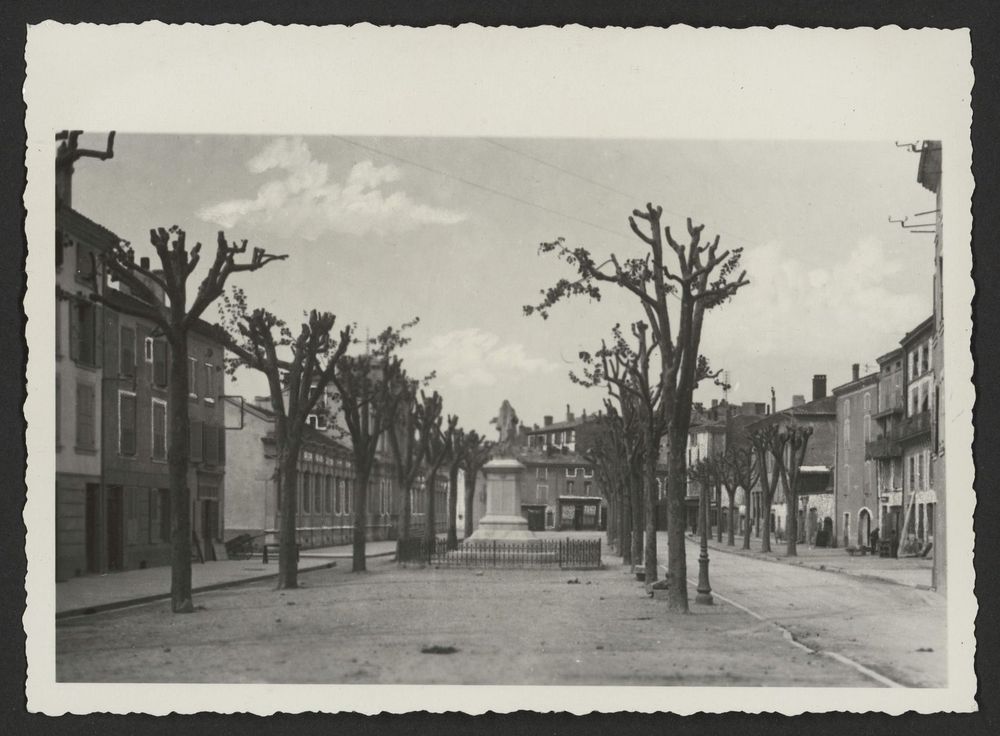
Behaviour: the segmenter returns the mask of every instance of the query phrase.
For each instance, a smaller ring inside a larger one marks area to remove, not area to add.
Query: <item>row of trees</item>
[[[749,282],[740,270],[741,249],[719,250],[719,237],[706,243],[701,239],[704,227],[687,220],[687,242],[682,244],[662,222],[662,208],[648,203],[644,210],[635,209],[628,219],[630,229],[642,245],[645,255],[624,258],[614,254],[599,264],[587,248],[569,248],[562,237],[540,245],[539,253],[556,255],[575,271],[574,279],[564,278],[542,292],[542,301],[524,308],[525,313],[546,316],[557,303],[578,295],[599,301],[605,284],[625,291],[636,301],[642,316],[631,325],[633,345],[617,329],[611,343],[604,343],[596,356],[580,355],[587,367],[582,382],[607,385],[611,397],[609,424],[619,423],[627,440],[616,460],[620,470],[602,470],[602,475],[619,475],[620,485],[610,485],[614,505],[620,523],[628,505],[628,531],[634,538],[640,528],[646,529],[645,566],[648,582],[657,576],[653,508],[661,439],[666,439],[669,610],[688,612],[685,540],[686,450],[694,390],[701,380],[717,376],[699,351],[705,315],[731,298]],[[638,547],[632,540],[629,553],[634,561]],[[641,459],[635,446],[625,447],[629,442],[640,444]],[[635,467],[643,468],[636,479]]]
[[[717,541],[722,542],[722,490],[725,489],[728,501],[728,546],[734,546],[737,516],[736,495],[738,490],[743,489],[746,508],[742,545],[743,549],[749,549],[754,520],[751,513],[750,492],[755,486],[759,487],[762,513],[762,550],[770,553],[771,520],[769,512],[780,481],[786,504],[786,555],[797,556],[797,501],[801,488],[801,471],[812,430],[810,426],[796,424],[790,421],[783,424],[771,423],[751,431],[748,438],[750,444],[727,447],[724,452],[700,459],[688,469],[690,479],[708,488],[714,495],[720,521],[717,526]],[[700,509],[699,520],[707,519],[704,509]]]
[[[171,495],[172,571],[171,597],[173,612],[192,612],[190,497],[187,482],[189,460],[187,332],[211,304],[218,301],[222,322],[216,334],[227,350],[227,371],[230,375],[243,366],[265,375],[275,422],[276,459],[275,480],[282,501],[278,588],[297,588],[296,522],[298,465],[309,415],[324,411],[350,442],[355,470],[352,571],[365,571],[369,484],[381,438],[387,435],[395,464],[398,491],[403,501],[400,537],[411,536],[411,492],[419,474],[426,473],[428,498],[425,537],[429,550],[435,542],[436,516],[434,482],[439,471],[447,466],[452,490],[449,503],[448,545],[457,546],[456,499],[458,470],[466,469],[466,508],[472,508],[476,476],[489,458],[491,444],[476,432],[459,429],[457,416],[444,414],[441,395],[424,391],[432,375],[417,379],[408,376],[398,351],[410,341],[407,332],[418,320],[385,329],[374,338],[358,339],[356,325],[350,324],[336,331],[336,315],[315,309],[307,314],[296,332],[269,310],[249,307],[242,288],[224,289],[233,273],[258,270],[284,257],[255,248],[246,260],[247,242],[231,243],[219,232],[214,262],[198,286],[193,301],[188,300],[189,280],[200,262],[201,244],[188,249],[184,230],[176,228],[151,230],[151,242],[159,259],[159,270],[137,262],[130,244],[123,242],[102,256],[108,273],[130,289],[140,302],[117,308],[154,323],[170,345],[170,402],[168,456]],[[471,534],[471,517],[466,514],[465,535]],[[99,292],[93,299],[105,301]]]

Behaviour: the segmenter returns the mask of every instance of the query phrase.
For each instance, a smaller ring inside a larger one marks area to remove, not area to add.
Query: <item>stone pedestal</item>
[[[485,541],[525,541],[537,539],[536,535],[528,529],[528,523],[521,513],[521,492],[525,466],[513,458],[496,458],[482,467],[486,478],[486,512],[480,521],[477,529],[466,543],[474,543]]]

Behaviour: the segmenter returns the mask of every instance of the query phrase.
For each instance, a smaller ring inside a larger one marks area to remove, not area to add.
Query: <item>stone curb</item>
[[[726,546],[716,546],[719,544],[713,540],[709,544],[709,549],[717,551],[769,562],[774,562],[791,566],[804,567],[818,571],[835,573],[870,580],[921,590],[937,592],[933,586],[923,584],[903,582],[891,578],[854,571],[839,567],[822,564],[801,561],[801,558],[792,559],[766,553],[759,553],[742,549],[730,548]],[[698,539],[684,536],[691,543],[698,544]]]
[[[166,592],[90,606],[75,608],[57,612],[55,616],[56,620],[91,615],[118,609],[142,605],[170,598],[170,593]],[[269,573],[219,582],[197,587],[192,589],[193,594],[213,591],[272,579],[278,577],[278,571]],[[333,568],[336,562],[324,562],[317,564],[299,568],[298,573],[305,573],[313,571]],[[369,555],[368,558],[388,556],[386,552],[373,555]],[[330,559],[328,558],[312,558],[316,559]]]

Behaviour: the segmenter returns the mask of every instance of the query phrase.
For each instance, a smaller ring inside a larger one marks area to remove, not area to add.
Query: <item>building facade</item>
[[[903,352],[899,347],[878,358],[878,401],[873,417],[875,423],[873,437],[866,445],[866,459],[875,464],[876,494],[879,502],[877,523],[881,539],[890,539],[892,530],[897,528],[903,488],[903,467],[902,452],[899,442],[899,429],[905,410],[903,383]],[[895,518],[890,516],[890,510],[894,510]]]
[[[103,291],[104,277],[100,256],[120,241],[116,235],[67,206],[56,208],[55,259],[56,268],[55,341],[56,384],[55,448],[56,452],[55,505],[56,580],[64,580],[87,573],[98,573],[108,569],[109,546],[118,546],[113,534],[100,522],[108,512],[101,485],[102,465],[102,423],[104,308],[91,300],[89,295]]]
[[[832,389],[836,401],[836,461],[834,469],[835,495],[839,545],[846,547],[869,547],[872,531],[878,528],[879,516],[877,469],[876,462],[868,453],[869,444],[880,435],[874,418],[879,406],[880,371],[860,377],[860,365],[852,365],[852,381]]]

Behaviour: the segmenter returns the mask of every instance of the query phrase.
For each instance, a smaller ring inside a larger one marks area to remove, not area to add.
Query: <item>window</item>
[[[335,486],[334,507],[334,514],[339,516],[342,512],[343,504],[342,500],[344,492],[343,479],[339,478],[335,478],[334,481]]]
[[[571,443],[575,442],[575,431],[570,429],[567,433],[566,440],[567,443]]]
[[[135,375],[135,330],[129,327],[122,327],[120,331],[119,372],[121,376],[131,377]]]
[[[352,493],[354,489],[354,484],[353,479],[347,479],[344,481],[345,485],[344,505],[343,510],[344,514],[350,514],[352,506]]]
[[[871,407],[871,396],[870,392],[865,392],[864,397],[864,408],[866,412],[870,411]]]
[[[843,443],[845,448],[850,447],[850,419],[845,417],[843,424]]]
[[[573,467],[567,467],[565,471],[566,478],[577,477],[577,468]]]
[[[849,398],[844,400],[843,408],[844,406],[844,412],[845,416],[849,417],[851,412],[851,403]]]
[[[333,511],[334,479],[332,475],[325,475],[325,499],[324,509],[327,514],[331,514]]]
[[[909,480],[908,487],[911,492],[916,490],[915,482],[916,474],[916,462],[914,456],[910,456],[909,461]]]
[[[166,448],[167,406],[165,401],[153,398],[152,401],[152,459],[156,461],[166,461]]]
[[[584,485],[584,495],[588,496],[592,495],[592,483],[585,480]]]
[[[320,513],[323,509],[322,505],[323,501],[323,492],[322,479],[320,475],[316,474],[313,480],[313,508],[316,513]]]
[[[144,340],[144,361],[151,363],[153,360],[153,345],[154,341],[152,337],[146,337]]]
[[[311,487],[311,477],[308,471],[301,474],[300,498],[301,508],[304,513],[310,513],[311,501],[310,495],[312,490]]]
[[[199,367],[197,359],[189,356],[188,359],[189,364],[188,371],[188,390],[190,398],[197,398],[198,394],[198,377]]]
[[[542,497],[546,497],[549,489],[547,484],[538,484],[536,487],[536,497],[540,498]]]
[[[206,403],[214,403],[216,396],[214,383],[215,371],[215,367],[209,363],[205,363],[203,367],[204,375],[204,399]]]
[[[76,246],[76,272],[75,276],[76,280],[85,283],[96,285],[96,258],[92,249],[77,241]]]
[[[136,452],[136,397],[134,393],[123,391],[119,391],[119,453],[124,456],[134,456]]]
[[[168,381],[167,360],[167,348],[165,340],[153,340],[153,382],[155,386],[161,387],[166,386]]]
[[[865,486],[862,493],[867,494],[872,490],[874,484],[873,481],[873,465],[871,460],[865,460]]]
[[[583,474],[584,478],[592,478],[594,475],[594,469],[591,467],[586,467],[588,468],[584,468],[584,470]]]
[[[547,480],[547,467],[543,466],[536,467],[536,480]]]
[[[76,415],[76,448],[91,450],[95,448],[95,412],[94,403],[95,391],[92,385],[80,382],[77,386]]]
[[[574,491],[574,482],[572,481],[567,481],[567,495],[573,495]]]
[[[100,360],[102,347],[100,324],[100,311],[97,305],[78,297],[70,303],[70,357],[82,365],[97,367],[101,364]]]
[[[865,442],[871,442],[871,417],[869,414],[865,414],[864,419],[864,438]]]
[[[559,447],[560,446],[564,444],[564,433],[561,431],[556,434],[556,443]]]
[[[922,451],[917,458],[917,490],[926,490],[925,481],[925,475],[924,471],[925,467],[925,455]]]
[[[321,413],[319,414],[309,414],[307,418],[307,424],[314,429],[321,430],[327,429],[328,425],[326,413]]]
[[[929,382],[925,381],[920,388],[920,411],[924,412],[929,411]]]
[[[844,492],[849,495],[851,491],[851,480],[850,465],[845,463],[844,468]]]

